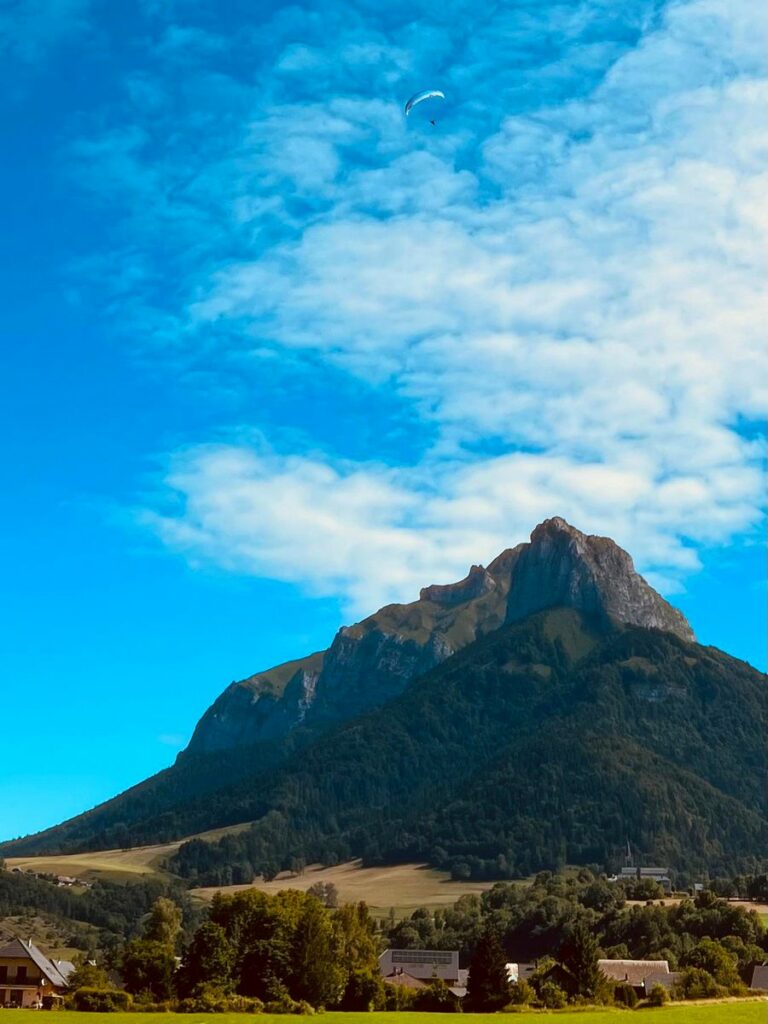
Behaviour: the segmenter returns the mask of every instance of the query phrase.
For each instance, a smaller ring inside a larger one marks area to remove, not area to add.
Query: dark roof
[[[67,961],[53,962],[47,957],[31,941],[25,942],[17,938],[0,948],[0,957],[11,959],[16,958],[31,959],[54,987],[67,987],[67,979],[74,969],[74,965]]]

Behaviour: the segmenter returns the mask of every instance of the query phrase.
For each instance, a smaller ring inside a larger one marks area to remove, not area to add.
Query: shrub
[[[648,997],[648,1005],[656,1007],[665,1005],[669,1000],[669,995],[667,989],[662,984],[658,983],[652,987]]]
[[[539,985],[538,992],[538,996],[539,1000],[544,1007],[548,1009],[559,1009],[564,1007],[567,1001],[565,992],[557,983],[550,979],[546,979]]]
[[[414,1010],[425,1012],[460,1012],[460,1001],[450,990],[443,980],[435,979],[424,988],[416,991],[414,996],[412,1005]]]
[[[412,1009],[415,995],[414,991],[407,988],[405,986],[385,983],[385,1008],[387,1011],[398,1012],[408,1011]]]
[[[515,1005],[522,1006],[530,1004],[533,1000],[535,995],[533,988],[525,979],[521,979],[516,982],[512,983],[510,987],[510,1004]]]
[[[269,1014],[304,1015],[313,1015],[315,1012],[314,1008],[306,1001],[295,1001],[289,996],[285,995],[277,999],[267,1002],[264,1006],[264,1011]]]
[[[709,972],[700,967],[688,967],[681,973],[681,977],[674,987],[675,997],[683,999],[704,999],[717,997],[723,991]]]
[[[214,986],[205,984],[197,986],[192,995],[181,1001],[178,1005],[179,1012],[188,1013],[262,1013],[265,1005],[259,999],[235,994]]]
[[[132,1009],[133,1000],[130,994],[124,991],[116,989],[103,989],[87,987],[81,987],[73,993],[68,1002],[70,1008],[83,1012],[124,1012]]]
[[[626,982],[620,982],[615,985],[613,994],[614,1000],[617,1004],[623,1005],[633,1009],[638,1001],[638,997],[633,987]]]

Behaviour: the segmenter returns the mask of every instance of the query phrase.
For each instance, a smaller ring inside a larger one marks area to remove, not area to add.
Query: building
[[[755,990],[768,990],[768,964],[762,964],[754,967],[750,985],[750,989]]]
[[[671,881],[668,867],[642,867],[626,866],[621,868],[618,878],[619,881],[640,881],[646,879],[650,879],[659,883],[667,890],[671,890]]]
[[[648,994],[655,984],[661,984],[666,988],[670,988],[678,976],[670,972],[668,961],[664,960],[623,960],[599,959],[598,965],[603,974],[608,980],[618,983],[630,984],[641,997]]]
[[[412,950],[388,949],[379,956],[379,970],[384,979],[390,981],[398,975],[405,975],[428,982],[435,977],[444,981],[450,986],[457,986],[465,972],[459,972],[459,951]]]
[[[512,983],[516,983],[523,980],[528,981],[536,968],[536,964],[532,962],[520,963],[506,963],[508,980]]]
[[[0,1007],[50,1007],[63,998],[68,986],[68,979],[75,969],[71,962],[51,960],[29,940],[25,942],[17,938],[0,947]]]

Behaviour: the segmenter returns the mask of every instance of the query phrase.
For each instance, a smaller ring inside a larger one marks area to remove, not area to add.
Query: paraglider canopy
[[[440,90],[427,90],[419,92],[413,95],[407,102],[404,109],[406,117],[410,114],[411,110],[417,105],[426,100],[435,99],[445,99],[445,94]]]

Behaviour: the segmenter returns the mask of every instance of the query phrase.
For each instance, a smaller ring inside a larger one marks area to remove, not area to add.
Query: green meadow
[[[619,1024],[619,1018],[629,1018],[639,1012],[638,1024],[765,1024],[768,1019],[768,1005],[763,999],[709,1004],[678,1004],[656,1009],[645,1008],[640,1010],[596,1009],[554,1011],[527,1011],[520,1014],[463,1014],[458,1017],[437,1013],[356,1013],[330,1012],[320,1015],[323,1024],[444,1024],[453,1018],[465,1024],[490,1024],[491,1020],[507,1019],[511,1022],[519,1017],[533,1017],[537,1024],[569,1017],[582,1024]],[[220,1024],[285,1024],[307,1022],[307,1017],[262,1014],[253,1016],[248,1014],[92,1013],[84,1014],[71,1011],[57,1011],[54,1016],[55,1024],[163,1024],[178,1023],[195,1024],[203,1019]],[[4,1024],[28,1024],[32,1010],[3,1010],[0,1015]]]

